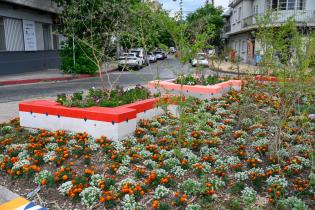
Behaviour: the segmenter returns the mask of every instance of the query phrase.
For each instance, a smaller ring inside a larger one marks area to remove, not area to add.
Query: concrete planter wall
[[[231,80],[214,85],[207,86],[197,85],[182,85],[174,83],[174,80],[160,81],[162,80],[156,80],[154,81],[150,81],[147,86],[150,90],[151,92],[155,93],[160,92],[170,94],[178,94],[182,93],[186,96],[192,96],[200,99],[204,99],[219,98],[221,97],[225,94],[232,89],[239,91],[241,90],[242,81],[240,80]]]
[[[141,119],[150,119],[163,113],[163,109],[155,105],[161,99],[157,98],[149,99],[113,108],[98,107],[80,108],[63,106],[52,100],[41,100],[21,102],[19,105],[20,125],[26,127],[53,130],[66,130],[76,132],[86,132],[96,138],[101,136],[105,136],[113,140],[118,140],[133,133],[136,128],[137,122]],[[177,110],[177,105],[169,105],[167,109],[175,115]]]

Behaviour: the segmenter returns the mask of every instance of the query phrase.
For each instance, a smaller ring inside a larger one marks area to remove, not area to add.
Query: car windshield
[[[125,53],[118,59],[132,58],[136,57],[135,54],[131,53]]]
[[[154,52],[154,54],[162,54],[162,52],[161,51],[158,51]]]
[[[154,54],[151,53],[146,54],[150,56]]]
[[[138,55],[139,57],[140,51],[133,50],[132,52],[131,50],[131,53],[135,53],[137,57]]]

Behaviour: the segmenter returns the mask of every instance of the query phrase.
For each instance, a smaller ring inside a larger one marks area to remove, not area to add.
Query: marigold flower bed
[[[183,131],[180,126],[183,120],[170,114],[165,114],[149,120],[140,120],[134,134],[121,141],[112,141],[105,137],[94,139],[86,133],[68,133],[64,131],[27,130],[19,126],[18,119],[0,126],[0,183],[24,196],[39,185],[41,189],[35,198],[40,205],[53,209],[85,209],[89,207],[96,209],[110,208],[115,209],[200,209],[223,208],[232,209],[256,208],[267,209],[299,209],[314,208],[314,187],[315,175],[311,173],[312,157],[315,129],[315,123],[297,115],[293,109],[290,114],[289,121],[283,128],[277,152],[274,147],[276,129],[273,124],[279,116],[281,101],[277,93],[272,94],[262,91],[266,84],[249,82],[245,88],[261,87],[261,92],[251,92],[251,110],[241,111],[240,104],[244,102],[245,92],[230,91],[224,98],[208,101],[187,98],[188,105],[184,107],[186,119]]]

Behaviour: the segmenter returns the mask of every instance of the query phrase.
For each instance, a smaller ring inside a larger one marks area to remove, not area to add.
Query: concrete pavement
[[[192,68],[189,64],[182,66],[177,60],[170,56],[168,59],[154,63],[138,71],[133,71],[123,72],[117,71],[111,72],[107,75],[103,75],[104,79],[104,84],[98,77],[92,78],[88,78],[76,80],[49,82],[44,82],[33,84],[14,85],[6,86],[0,86],[0,123],[18,117],[18,103],[21,101],[31,99],[54,98],[59,94],[63,93],[70,94],[77,91],[85,91],[93,87],[100,88],[104,86],[108,88],[111,85],[109,81],[115,81],[115,86],[117,85],[125,87],[137,85],[137,84],[146,85],[148,81],[157,79],[166,80],[175,78],[178,73],[185,73],[194,72],[196,68]],[[208,70],[209,73],[214,73],[210,70]]]
[[[45,210],[47,209],[40,206],[35,204],[36,203],[31,202],[24,198],[16,194],[4,187],[0,185],[0,210]]]
[[[111,82],[116,81],[116,84],[124,87],[133,86],[139,84],[146,85],[148,81],[155,79],[172,79],[180,71],[179,64],[174,58],[170,57],[170,58],[153,64],[138,71],[128,72],[121,72],[117,71],[108,73],[108,77],[104,74],[104,85],[98,77],[78,80],[51,82],[45,82],[33,84],[14,85],[6,86],[0,86],[0,123],[18,117],[18,103],[21,101],[30,99],[55,98],[58,94],[63,93],[70,94],[77,91],[85,91],[93,87],[97,87],[99,88],[103,86],[109,87],[110,85],[108,78],[109,77]],[[185,71],[189,71],[189,68],[185,66]]]
[[[48,70],[40,71],[17,74],[16,74],[4,76],[0,76],[0,85],[7,85],[24,84],[28,84],[51,81],[61,81],[68,80],[81,79],[95,77],[98,75],[94,75],[82,74],[78,75],[66,74],[61,71],[57,69],[50,69]],[[103,72],[110,72],[116,70],[118,66],[117,65],[116,63],[111,63],[106,66],[104,64],[103,68]]]
[[[12,192],[6,188],[0,185],[0,205],[10,201],[11,200],[12,200],[19,197],[20,196]]]

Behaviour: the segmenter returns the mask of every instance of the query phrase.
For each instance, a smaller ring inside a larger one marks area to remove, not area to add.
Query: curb
[[[30,84],[44,82],[57,81],[76,80],[90,78],[98,77],[98,74],[94,75],[83,74],[76,76],[54,77],[50,78],[38,78],[34,79],[18,80],[14,80],[0,81],[0,86],[9,85],[13,85]],[[111,68],[113,69],[109,69],[107,72],[112,72],[116,70],[118,68]],[[101,72],[104,73],[106,73],[105,72]]]

